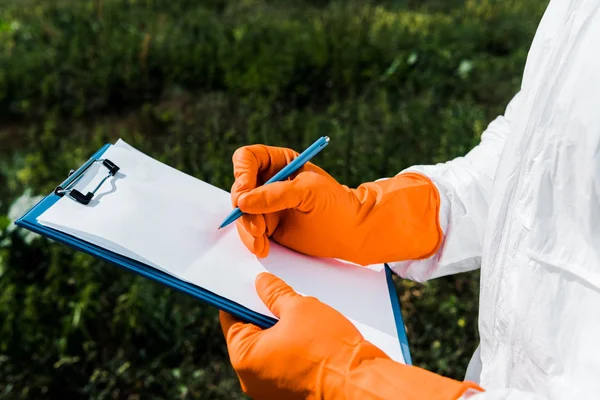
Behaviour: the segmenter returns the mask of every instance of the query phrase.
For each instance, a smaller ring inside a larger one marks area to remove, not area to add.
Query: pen
[[[324,136],[317,140],[296,158],[282,169],[264,184],[269,184],[275,182],[282,181],[288,178],[299,169],[307,162],[320,152],[323,148],[327,146],[329,142],[329,137]],[[237,207],[227,216],[221,224],[218,229],[220,229],[230,224],[243,215],[243,212]]]

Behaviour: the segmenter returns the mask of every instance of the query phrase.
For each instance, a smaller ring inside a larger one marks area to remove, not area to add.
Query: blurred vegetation
[[[0,0],[0,399],[90,398],[99,399],[242,399],[222,341],[216,310],[199,304],[188,297],[16,228],[12,223],[41,195],[47,195],[69,170],[85,161],[98,147],[119,137],[158,159],[226,190],[232,183],[231,156],[236,147],[257,142],[302,149],[320,135],[330,135],[333,144],[315,161],[348,186],[391,175],[413,164],[442,162],[468,151],[517,90],[529,45],[546,3],[540,0],[299,1],[219,0]],[[398,287],[415,364],[460,380],[477,342],[478,273],[474,272],[435,280],[424,285],[398,280]]]

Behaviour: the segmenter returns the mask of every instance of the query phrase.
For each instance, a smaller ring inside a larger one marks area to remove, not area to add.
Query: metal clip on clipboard
[[[71,171],[68,178],[61,185],[57,186],[53,193],[61,197],[67,194],[76,201],[84,205],[88,205],[97,191],[105,181],[116,174],[120,168],[110,160],[106,159],[91,159],[83,165],[76,171]],[[89,192],[85,195],[79,191],[73,188],[75,184],[94,163],[99,162],[108,169],[108,173],[96,187],[93,191]]]

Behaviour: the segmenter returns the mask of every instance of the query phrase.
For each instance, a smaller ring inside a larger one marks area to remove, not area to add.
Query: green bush
[[[325,2],[310,1],[72,0],[51,1],[7,1],[0,10],[0,195],[0,398],[196,398],[201,399],[242,398],[235,376],[229,365],[215,310],[202,305],[181,294],[16,228],[12,223],[30,196],[47,195],[69,170],[85,161],[100,145],[120,137],[158,159],[226,190],[232,185],[231,154],[240,145],[258,142],[302,149],[320,135],[330,135],[332,144],[314,160],[348,186],[391,175],[413,164],[442,162],[464,153],[477,143],[481,133],[517,90],[528,47],[545,4],[541,0],[469,1],[365,1]],[[477,342],[478,272],[437,279],[424,285],[398,279],[398,287],[415,364],[460,379]]]

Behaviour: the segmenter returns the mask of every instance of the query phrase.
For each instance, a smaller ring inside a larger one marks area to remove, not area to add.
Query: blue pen
[[[285,180],[302,167],[307,162],[320,152],[323,148],[327,146],[329,142],[329,137],[321,137],[296,158],[265,183],[265,185],[271,183]],[[225,219],[219,227],[218,230],[230,224],[243,215],[243,213],[239,208],[235,208]]]

